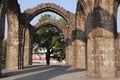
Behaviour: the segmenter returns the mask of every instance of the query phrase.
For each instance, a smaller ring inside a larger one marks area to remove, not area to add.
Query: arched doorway
[[[69,29],[68,35],[67,33],[67,37],[71,38],[70,40],[72,40],[71,35],[72,34],[72,30],[73,30],[75,25],[74,24],[74,18],[75,18],[73,13],[71,13],[68,11],[67,11],[64,9],[54,4],[50,3],[44,3],[46,4],[42,4],[38,6],[33,8],[34,9],[29,9],[24,12],[24,13],[27,17],[26,20],[27,18],[26,23],[25,27],[27,25],[28,25],[29,22],[37,15],[41,13],[46,11],[50,11],[55,13],[61,16],[68,22],[69,27],[68,31]],[[70,53],[71,54],[71,58],[73,57],[72,54],[73,54],[72,51],[66,50],[68,54]],[[68,45],[70,46],[66,46],[71,50],[72,50],[72,45]],[[67,61],[70,62],[71,62],[72,65],[72,61]],[[73,20],[71,20],[72,17]],[[71,60],[72,60],[72,59],[68,59]],[[62,9],[62,13],[61,11]],[[68,41],[70,42],[72,41]],[[70,27],[71,26],[73,27]]]

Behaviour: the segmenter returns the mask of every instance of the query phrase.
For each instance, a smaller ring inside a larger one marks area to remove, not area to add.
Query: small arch
[[[46,25],[52,25],[56,27],[62,31],[65,38],[66,40],[67,36],[67,32],[68,28],[61,24],[53,20],[46,20],[42,22],[39,22],[34,26],[36,30],[36,31],[42,27]]]

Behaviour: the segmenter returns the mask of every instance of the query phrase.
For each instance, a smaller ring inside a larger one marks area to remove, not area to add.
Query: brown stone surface
[[[103,78],[116,77],[117,75],[116,65],[115,56],[115,44],[116,30],[116,26],[114,22],[116,22],[115,17],[115,15],[112,15],[116,13],[113,7],[115,7],[115,1],[109,0],[88,0],[90,1],[84,0],[80,0],[80,4],[82,7],[85,13],[85,18],[86,16],[85,22],[86,32],[86,36],[88,40],[87,41],[87,59],[88,64],[87,66],[88,72],[88,76],[93,77],[99,77]]]
[[[39,22],[35,25],[34,25],[36,30],[37,30],[44,26],[49,24],[54,26],[61,30],[63,34],[65,39],[67,38],[67,29],[69,28],[53,20],[45,20],[47,21]]]
[[[119,32],[116,40],[116,49],[117,57],[116,55],[117,59],[117,65],[120,66],[120,34]]]
[[[6,65],[6,69],[11,70],[19,69],[18,68],[18,59],[19,45],[19,14],[20,10],[19,12],[19,6],[17,2],[18,1],[13,1],[13,2],[8,0],[7,14],[8,16],[8,32],[7,47],[7,52]],[[11,5],[12,4],[14,5]],[[14,7],[15,6],[17,7]]]
[[[0,3],[0,77],[2,73],[1,69],[2,71],[2,48],[4,36],[4,32],[5,24],[5,20],[6,8],[7,10],[6,5],[6,1],[8,0],[1,0]]]
[[[49,24],[55,25],[57,27],[62,30],[66,40],[66,60],[67,64],[77,68],[86,68],[87,66],[88,72],[87,70],[88,74],[89,77],[106,78],[112,77],[113,78],[117,76],[117,71],[116,66],[120,65],[119,48],[119,37],[116,40],[117,34],[116,18],[117,12],[117,2],[114,0],[78,0],[76,12],[76,14],[74,14],[55,4],[51,3],[47,3],[41,4],[33,8],[25,10],[24,13],[20,14],[20,9],[17,0],[8,0],[7,15],[8,15],[8,40],[7,45],[8,43],[7,50],[7,59],[6,68],[10,70],[12,70],[19,69],[23,67],[23,61],[25,61],[24,64],[25,65],[31,64],[32,60],[32,36],[34,33],[35,28],[31,26],[29,26],[32,19],[39,14],[43,12],[50,11],[55,13],[63,17],[68,23],[68,29],[62,28],[63,26],[53,21],[45,21],[41,23],[37,23],[39,24],[35,26],[39,27],[39,28],[44,25]],[[1,0],[0,3],[0,75],[1,73],[1,63],[2,57],[1,59],[2,49],[2,42],[4,35],[4,20],[6,8],[6,2],[7,0]],[[28,25],[30,29],[29,28],[29,32],[27,29]]]
[[[24,52],[24,66],[28,66],[29,64],[29,60],[30,58],[29,59],[30,54],[29,50],[30,52],[29,47],[30,49],[30,36],[29,29],[27,27],[25,34],[25,39]]]

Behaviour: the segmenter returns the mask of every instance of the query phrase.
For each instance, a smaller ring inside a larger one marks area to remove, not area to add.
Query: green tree
[[[48,20],[55,20],[55,17],[49,14],[45,14],[40,16],[42,17],[39,19],[39,23],[40,22],[50,19]]]
[[[60,51],[58,52],[62,51],[60,52],[65,55],[64,41],[63,38],[64,38],[61,31],[56,27],[52,25],[48,25],[44,26],[37,31],[34,37],[34,45],[36,45],[40,48],[41,47],[47,48],[48,50],[48,47],[54,45],[52,46],[56,47],[56,51]],[[53,16],[48,14],[44,14],[43,16],[42,14],[39,20],[39,22],[41,22],[49,19],[50,20],[54,20],[58,22],[63,25],[67,25],[67,22],[62,18],[57,19]],[[38,49],[35,49],[36,53],[37,51],[36,50]],[[62,50],[60,50],[61,47]]]

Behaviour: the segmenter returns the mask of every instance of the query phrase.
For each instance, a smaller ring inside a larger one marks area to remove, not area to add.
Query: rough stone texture
[[[65,40],[67,37],[67,31],[68,27],[65,26],[60,24],[60,23],[57,22],[53,20],[45,20],[47,21],[39,22],[35,25],[36,30],[37,30],[44,26],[49,24],[54,26],[61,30],[63,33]]]
[[[18,69],[23,69],[24,67],[24,50],[25,42],[26,38],[25,40],[26,35],[25,37],[26,31],[26,29],[28,29],[29,24],[27,25],[25,25],[26,17],[24,14],[22,14],[18,17],[20,17],[19,20],[19,46],[18,59]],[[30,31],[30,30],[29,29],[29,31]],[[29,36],[29,35],[28,34],[28,36]],[[30,56],[30,55],[29,54],[29,56]]]
[[[8,40],[7,45],[7,54],[6,65],[6,69],[11,70],[19,69],[18,68],[18,60],[19,46],[19,6],[17,2],[18,1],[10,1],[8,0],[7,14],[8,18],[8,37],[7,42]],[[12,4],[14,5],[11,5]],[[17,7],[14,7],[15,6]]]
[[[2,47],[3,43],[2,45],[4,36],[4,30],[5,26],[4,23],[5,25],[5,20],[6,8],[6,4],[7,0],[1,0],[0,3],[0,76],[1,78],[2,70],[1,72],[2,68],[2,63],[1,65],[2,61]]]
[[[52,3],[45,3],[40,5],[39,5],[31,9],[28,9],[24,11],[24,15],[28,16],[27,17],[26,22],[26,24],[30,24],[28,23],[37,15],[43,12],[50,11],[56,13],[64,18],[68,23],[69,31],[68,29],[69,32],[67,34],[67,39],[70,39],[65,41],[70,41],[65,43],[69,43],[71,44],[66,46],[67,48],[67,53],[66,52],[66,56],[70,56],[66,58],[71,58],[67,60],[70,64],[71,65],[73,65],[73,48],[72,39],[75,34],[73,36],[73,33],[72,33],[75,29],[75,15],[72,13],[57,5]],[[67,55],[68,54],[69,54],[71,55]],[[71,61],[68,61],[69,60]]]
[[[118,36],[116,42],[116,50],[117,56],[116,54],[117,61],[117,65],[120,66],[120,33],[118,33]]]
[[[24,66],[28,66],[29,65],[29,61],[30,57],[29,59],[30,55],[30,51],[29,53],[30,49],[30,36],[29,29],[27,27],[25,34],[25,39],[24,52]]]
[[[99,77],[103,78],[116,77],[117,75],[116,65],[115,58],[115,41],[116,27],[114,22],[116,22],[114,18],[116,16],[112,15],[114,14],[114,8],[112,7],[116,6],[114,4],[115,2],[111,0],[96,0],[98,1],[92,0],[87,1],[85,0],[81,0],[81,4],[85,11],[84,10],[86,17],[85,23],[87,38],[88,38],[87,43],[87,49],[88,67],[88,76],[93,77]]]
[[[25,60],[24,64],[31,64],[32,62],[32,55],[31,57],[32,51],[32,38],[34,31],[33,27],[29,27],[30,34],[29,36],[26,34],[29,34],[24,32],[30,24],[30,22],[34,17],[43,12],[50,11],[55,13],[61,16],[68,22],[68,26],[69,28],[65,30],[58,24],[51,21],[40,23],[41,26],[49,23],[58,27],[62,30],[65,35],[66,39],[66,58],[67,64],[68,64],[74,67],[80,68],[84,68],[87,66],[88,72],[88,76],[91,77],[106,78],[115,77],[117,76],[117,72],[116,67],[118,64],[120,57],[116,57],[118,56],[117,51],[119,47],[117,47],[117,41],[119,41],[116,37],[116,22],[117,6],[117,2],[114,0],[78,0],[76,15],[70,12],[55,4],[51,3],[47,3],[39,5],[38,6],[31,9],[26,10],[23,14],[20,14],[19,6],[17,2],[17,0],[8,0],[8,9],[7,7],[8,15],[8,25],[9,27],[8,32],[8,36],[7,57],[7,69],[12,70],[23,68],[23,52],[26,58],[24,60]],[[6,0],[0,0],[0,75],[1,73],[1,66],[2,42],[4,35],[4,18],[6,9],[5,2]],[[25,34],[27,35],[26,37]],[[31,44],[28,43],[30,42]],[[25,43],[25,48],[24,46]],[[87,60],[87,64],[86,63]]]
[[[24,14],[26,14],[28,19],[27,18],[28,22],[34,18],[32,17],[34,17],[39,14],[46,11],[50,11],[56,13],[60,15],[65,19],[67,19],[65,20],[69,22],[67,23],[71,23],[68,21],[70,21],[70,17],[73,16],[74,16],[74,14],[57,5],[52,3],[43,3],[45,4],[41,4],[31,9],[28,9],[24,11]]]
[[[74,57],[73,61],[74,60],[73,68],[74,67],[85,69],[87,65],[86,60],[87,62],[86,53],[86,49],[85,51],[86,47],[86,43],[85,30],[85,25],[84,27],[85,21],[84,23],[85,19],[85,16],[82,8],[81,5],[77,5],[76,19],[75,34],[75,40],[74,38],[75,42]]]

